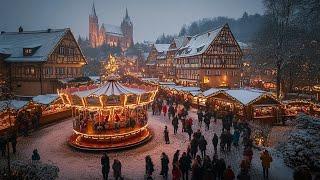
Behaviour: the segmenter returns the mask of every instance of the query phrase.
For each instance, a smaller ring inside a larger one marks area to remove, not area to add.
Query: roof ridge
[[[70,30],[70,28],[57,29],[53,29],[49,28],[46,30],[39,30],[31,31],[15,32],[3,32],[1,35],[5,34],[8,35],[25,34],[32,34],[41,33],[45,33],[60,32]],[[48,31],[49,30],[51,31]]]

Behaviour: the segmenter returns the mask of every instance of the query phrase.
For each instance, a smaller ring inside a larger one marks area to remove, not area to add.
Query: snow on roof
[[[177,85],[173,82],[159,82],[160,85]]]
[[[159,52],[167,52],[170,46],[170,44],[154,44],[154,46],[158,53]]]
[[[197,55],[204,53],[212,42],[213,42],[216,37],[220,32],[223,27],[221,27],[214,30],[210,31],[209,31],[205,33],[193,36],[188,43],[184,46],[180,48],[177,53],[177,57],[185,57]]]
[[[205,96],[206,97],[214,94],[224,89],[215,88],[211,88],[207,90],[202,93],[204,97]]]
[[[197,96],[203,92],[200,90],[198,91],[192,91],[189,93],[193,96]]]
[[[66,33],[66,32],[71,30],[69,29],[50,29],[52,30],[38,31],[34,31],[12,32],[5,32],[0,35],[0,49],[5,49],[12,55],[5,59],[5,61],[14,62],[26,62],[24,61],[33,62],[41,62],[46,61],[48,57],[53,51],[56,46]],[[23,56],[23,48],[29,48],[32,47],[38,47],[34,54],[30,56]]]
[[[91,90],[81,91],[73,93],[73,94],[78,96],[82,98],[84,97],[91,96],[100,96],[104,95],[107,96],[111,96],[113,95],[118,96],[124,94],[140,94],[138,95],[145,93],[145,91],[141,89],[132,88],[124,86],[120,83],[115,81],[111,81],[97,88]]]
[[[106,33],[108,33],[114,35],[118,35],[123,36],[123,34],[122,30],[120,26],[117,26],[109,24],[104,24],[105,30],[106,28]]]
[[[232,97],[236,99],[240,102],[245,105],[249,104],[250,102],[267,93],[267,92],[259,90],[251,89],[232,89],[223,91]]]
[[[22,108],[29,103],[28,102],[28,101],[12,100],[8,100],[6,101],[0,101],[0,111],[2,111],[6,109],[7,107],[11,109],[18,110]]]
[[[249,47],[249,45],[245,43],[241,42],[238,41],[238,45],[239,45],[241,49],[245,49]]]
[[[100,82],[100,76],[89,76],[90,79],[95,82]]]
[[[181,91],[190,92],[195,91],[199,91],[200,89],[200,87],[186,87],[184,86],[180,87],[176,86],[174,89]]]
[[[172,50],[176,50],[187,44],[189,40],[187,36],[178,36],[180,37],[175,37],[172,42],[172,43],[170,44],[175,43],[176,47],[174,48],[170,48],[169,51]]]
[[[44,95],[39,95],[32,98],[32,102],[33,101],[40,104],[48,105],[55,101],[57,99],[58,99],[59,96],[56,94],[48,94]]]

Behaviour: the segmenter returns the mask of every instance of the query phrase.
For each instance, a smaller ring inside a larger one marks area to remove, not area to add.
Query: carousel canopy
[[[18,110],[22,108],[29,103],[28,102],[28,101],[12,100],[8,100],[6,101],[0,101],[0,111],[2,111],[6,109],[7,108],[11,109]]]
[[[58,94],[48,94],[44,95],[39,95],[32,98],[32,101],[36,103],[47,105],[51,104],[53,102],[59,97]]]
[[[89,90],[76,92],[74,93],[73,94],[78,96],[82,98],[84,97],[93,96],[101,96],[105,95],[106,96],[111,96],[113,95],[118,96],[124,94],[133,94],[140,95],[144,93],[145,93],[145,91],[141,89],[132,88],[124,86],[120,83],[116,81],[110,81],[105,84],[97,88]]]

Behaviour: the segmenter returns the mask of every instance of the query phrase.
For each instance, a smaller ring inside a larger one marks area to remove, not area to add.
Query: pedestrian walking
[[[201,109],[199,109],[197,113],[198,119],[198,123],[201,128],[202,125],[203,117],[203,113]]]
[[[212,140],[212,141],[214,148],[214,153],[217,154],[217,150],[218,140],[219,139],[216,133],[215,132]]]
[[[113,166],[112,164],[113,173],[115,180],[121,180],[122,178],[122,173],[121,171],[122,167],[121,163],[118,159],[114,159]]]
[[[180,150],[176,150],[175,154],[174,152],[173,160],[172,164],[175,165],[177,165],[179,168],[179,161],[178,163],[179,159],[179,156]]]
[[[174,130],[174,134],[177,134],[178,129],[179,121],[177,116],[174,116],[172,122],[172,123]]]
[[[169,136],[169,132],[167,128],[167,126],[165,126],[164,135],[165,142],[166,144],[170,144]]]
[[[103,177],[104,180],[108,180],[108,177],[110,169],[110,163],[109,158],[107,154],[108,153],[104,153],[104,154],[101,158],[102,171]]]
[[[267,150],[264,150],[260,157],[261,163],[262,163],[263,171],[263,175],[265,179],[268,179],[269,173],[269,171],[270,165],[273,160],[271,156],[268,152]]]
[[[17,138],[17,132],[15,131],[13,131],[10,138],[11,145],[13,150],[13,154],[16,154],[16,150]]]
[[[226,169],[226,165],[224,160],[225,159],[221,158],[217,161],[216,167],[217,169],[217,176],[218,180],[223,180],[224,178],[224,173]]]
[[[168,108],[167,110],[167,105],[164,104],[162,108],[162,111],[164,115],[165,118],[167,114],[167,112]]]
[[[201,157],[204,158],[206,154],[206,150],[207,142],[204,137],[203,134],[199,140],[199,148],[201,152]]]
[[[146,169],[145,167],[146,173],[146,175],[147,179],[151,177],[152,179],[152,175],[154,171],[154,165],[150,156],[149,155],[145,157]]]
[[[162,175],[165,180],[167,180],[168,176],[169,167],[168,163],[169,165],[169,159],[167,155],[163,152],[161,156],[161,170],[160,175]]]
[[[194,138],[193,138],[190,143],[191,150],[190,148],[191,155],[193,159],[195,158],[198,150],[198,141]]]
[[[177,164],[175,164],[173,165],[172,174],[172,180],[180,180],[181,178],[181,172]]]
[[[189,172],[189,171],[191,168],[191,162],[192,164],[191,158],[186,154],[188,153],[184,152],[181,157],[179,161],[180,168],[182,175],[182,179],[184,180],[188,180]]]
[[[39,161],[40,160],[40,156],[37,149],[35,149],[33,150],[32,159],[31,157],[32,161]]]
[[[6,151],[7,141],[5,137],[1,136],[0,137],[0,148],[2,157],[4,157],[6,155]]]
[[[201,164],[201,160],[198,159],[201,159],[200,156],[197,156],[200,158],[197,158],[193,160],[192,169],[192,180],[198,180],[202,179],[202,175]]]

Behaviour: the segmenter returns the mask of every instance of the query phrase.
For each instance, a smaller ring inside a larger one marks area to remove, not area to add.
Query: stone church
[[[92,7],[92,11],[90,15],[89,16],[89,40],[91,47],[98,47],[104,44],[107,44],[111,46],[119,46],[123,51],[125,50],[132,45],[133,45],[133,24],[129,16],[126,8],[126,13],[120,26],[111,25],[102,23],[101,27],[99,24],[98,18],[96,14],[95,6],[93,3]]]

